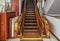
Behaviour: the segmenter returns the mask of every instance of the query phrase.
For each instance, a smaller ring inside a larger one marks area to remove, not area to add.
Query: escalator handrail
[[[34,0],[34,5],[36,17],[37,23],[39,27],[40,34],[40,36],[42,32],[43,34],[43,29],[44,25],[43,27],[44,23],[43,25],[43,20],[42,20],[40,15],[39,14],[38,8],[37,7],[36,0]]]
[[[24,23],[24,19],[26,12],[26,0],[24,2],[23,12],[22,10],[22,14],[21,18],[22,16],[21,20],[20,31],[20,32],[23,36],[23,31]]]

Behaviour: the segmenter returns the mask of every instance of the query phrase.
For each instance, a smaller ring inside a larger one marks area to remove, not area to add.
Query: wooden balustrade
[[[13,17],[11,15],[10,17],[10,21],[9,19],[10,23],[10,31],[9,29],[10,33],[9,31],[10,35],[9,34],[10,38],[12,38],[21,37],[22,35],[23,23],[24,16],[25,12],[24,13],[25,6],[22,12],[22,15],[19,15],[17,20],[15,21],[14,26],[14,36],[12,37],[11,33],[12,35],[12,24],[11,26],[12,22],[11,22]],[[18,36],[18,27],[20,24],[20,33],[19,31],[20,34]],[[24,4],[25,4],[25,3],[24,2]],[[9,15],[9,14],[8,13],[8,15]],[[12,13],[12,15],[13,15],[13,14]]]
[[[18,31],[19,23],[19,19],[18,17],[14,24],[14,37],[16,38],[18,35]],[[19,33],[20,33],[20,32],[19,31]]]
[[[17,36],[18,29],[19,25],[18,26],[19,22],[18,16],[14,17],[9,19],[9,38],[16,38]]]
[[[36,17],[37,23],[39,27],[40,34],[43,38],[45,36],[42,36],[43,34],[47,37],[51,36],[50,35],[49,30],[50,32],[49,24],[47,20],[43,17],[39,15],[39,12],[37,6],[36,0],[34,0],[34,4]]]
[[[39,27],[40,35],[40,37],[43,32],[43,26],[44,28],[43,23],[41,17],[39,16],[39,12],[37,7],[36,0],[34,0],[34,3],[35,11],[37,23]]]
[[[44,17],[43,15],[42,19],[43,21],[45,26],[46,36],[48,39],[50,36],[50,27],[48,22]]]
[[[20,34],[23,35],[23,31],[24,23],[24,19],[26,12],[26,0],[24,1],[24,5],[21,18],[20,30]]]

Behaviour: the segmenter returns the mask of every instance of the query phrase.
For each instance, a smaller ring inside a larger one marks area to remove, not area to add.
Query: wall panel
[[[19,14],[19,0],[11,0],[12,7],[12,11],[18,12],[17,13],[18,16]]]

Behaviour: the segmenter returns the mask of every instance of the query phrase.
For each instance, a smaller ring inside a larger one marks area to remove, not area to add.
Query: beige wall
[[[52,33],[53,32],[60,40],[60,19],[53,17],[45,15],[46,19],[49,21]]]
[[[46,12],[48,12],[54,1],[55,0],[46,0],[45,4],[43,9],[44,9],[45,14],[49,14]]]

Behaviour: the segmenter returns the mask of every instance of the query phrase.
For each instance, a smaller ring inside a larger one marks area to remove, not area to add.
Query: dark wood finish
[[[11,31],[10,22],[10,18],[16,17],[16,12],[6,12],[7,14],[7,23],[8,27],[7,30],[8,34],[8,38],[11,38]]]
[[[15,21],[15,23],[14,23],[14,36],[12,37],[12,20],[13,18],[11,18],[9,19],[9,26],[10,28],[9,28],[9,38],[16,38],[17,37],[17,32],[18,32],[18,23],[19,23],[19,20],[18,19]],[[17,25],[16,27],[15,25]],[[16,24],[17,23],[17,24]]]
[[[7,40],[5,39],[9,38],[9,37],[10,31],[9,33],[10,29],[9,24],[9,19],[16,16],[15,12],[0,12],[0,40]]]
[[[14,16],[17,16],[17,13],[13,11],[9,12],[5,12],[7,13],[8,20],[10,18],[16,17]]]
[[[37,23],[39,27],[40,35],[43,33],[43,23],[41,17],[39,15],[38,8],[37,7],[36,0],[34,0],[34,5],[36,17]]]
[[[49,38],[50,36],[50,27],[49,23],[43,15],[42,18],[42,19],[44,23],[45,29],[44,27],[44,31],[46,32],[46,37]]]
[[[34,0],[34,4],[36,17],[37,23],[38,24],[41,36],[44,37],[44,36],[41,35],[45,35],[45,37],[51,37],[50,36],[50,30],[48,21],[44,18],[45,17],[40,15],[37,7],[36,0]]]
[[[21,23],[20,25],[20,29],[21,39],[23,34],[23,33],[24,21],[25,16],[26,12],[26,0],[24,1],[24,5],[21,18],[21,22],[19,23]]]
[[[9,31],[9,38],[13,38],[11,34],[12,34],[12,18],[10,18],[9,21],[9,28],[10,26]]]
[[[25,16],[23,20],[24,24],[23,25],[23,37],[26,38],[39,38],[40,37],[38,29],[39,29],[36,21],[36,16],[34,10],[34,5],[33,0],[26,0],[27,2],[26,6],[25,9],[26,7],[25,12],[26,12],[24,16]],[[32,11],[31,12],[31,10],[32,10]],[[26,16],[27,15],[29,16]],[[34,16],[31,16],[32,15]],[[27,20],[27,21],[26,22],[26,20]]]
[[[0,15],[0,41],[6,41],[8,35],[7,34],[7,17],[6,12],[1,12]]]

